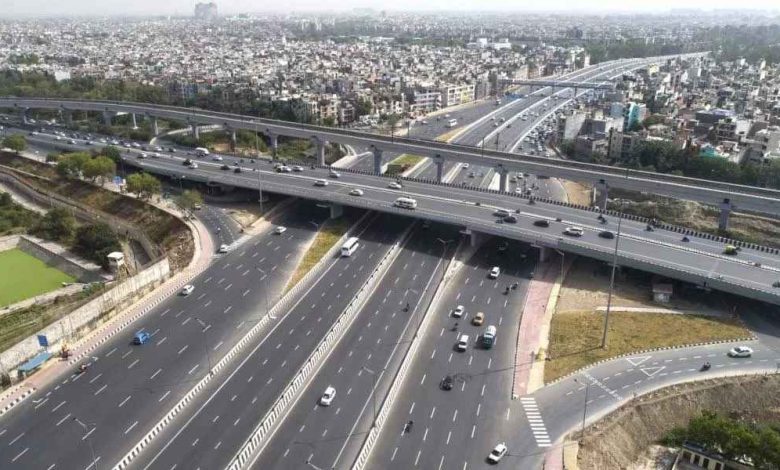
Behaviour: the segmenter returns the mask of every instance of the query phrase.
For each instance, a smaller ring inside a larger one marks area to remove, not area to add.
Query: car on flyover
[[[391,182],[388,186],[388,188],[393,189],[402,189],[402,185],[397,182]]]
[[[487,458],[488,462],[492,464],[496,464],[508,453],[508,447],[503,442],[496,445],[490,453]]]
[[[547,227],[549,227],[549,221],[544,219],[538,219],[540,220],[535,220],[533,223],[534,226],[546,228]]]
[[[563,233],[566,235],[570,236],[579,237],[583,235],[584,231],[585,230],[581,227],[577,226],[569,226],[564,229]]]
[[[283,234],[288,229],[284,226],[277,226],[274,231],[275,234]]]
[[[328,181],[323,179],[319,179],[315,181],[314,185],[316,186],[323,187],[328,186]]]
[[[355,189],[350,190],[349,195],[356,196],[363,196],[364,194],[363,190],[357,188],[353,188]]]
[[[603,231],[599,232],[598,236],[605,239],[614,239],[615,236],[613,232],[605,230],[606,231]]]
[[[752,356],[753,352],[752,348],[745,346],[736,346],[729,351],[728,354],[729,357],[738,358],[747,358]]]

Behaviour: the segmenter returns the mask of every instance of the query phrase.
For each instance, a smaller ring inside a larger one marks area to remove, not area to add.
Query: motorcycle
[[[701,371],[706,371],[710,369],[711,368],[711,364],[709,362],[705,362],[702,366],[700,370]]]

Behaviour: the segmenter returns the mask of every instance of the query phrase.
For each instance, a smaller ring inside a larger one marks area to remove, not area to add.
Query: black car
[[[533,222],[533,225],[539,227],[549,227],[549,221],[542,219],[540,219]]]
[[[452,376],[448,375],[442,379],[440,383],[440,387],[442,390],[446,390],[448,391],[452,389],[454,381]]]
[[[241,173],[241,169],[240,167],[236,167],[234,170],[234,173]]]
[[[599,237],[607,239],[612,239],[615,237],[614,236],[613,232],[609,231],[600,231],[598,235]]]
[[[191,159],[188,159],[184,160],[183,164],[184,166],[188,166],[192,164],[192,163]]]
[[[174,153],[177,151],[172,147],[170,147],[166,150],[170,153]]]
[[[227,164],[221,166],[221,170],[227,171],[231,169],[230,168]]]
[[[516,216],[512,215],[511,215],[504,217],[504,219],[503,219],[505,223],[517,223],[518,220]]]

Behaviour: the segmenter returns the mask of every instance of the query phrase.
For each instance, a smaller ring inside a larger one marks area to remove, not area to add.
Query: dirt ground
[[[589,206],[591,205],[591,188],[587,185],[581,183],[565,180],[561,180],[568,197],[568,202],[574,204]]]
[[[225,208],[228,214],[242,227],[248,227],[261,218],[261,214],[259,204],[252,202],[254,203],[220,203],[219,206]],[[267,213],[270,207],[264,207],[264,208]]]
[[[626,470],[666,470],[670,469],[675,460],[678,452],[674,449],[658,445],[652,445],[638,457],[636,461],[626,466]]]
[[[596,260],[578,257],[567,274],[560,292],[556,313],[571,311],[594,310],[607,304],[610,270],[606,264]],[[616,275],[615,286],[612,301],[612,307],[658,307],[687,310],[696,309],[700,305],[674,296],[669,304],[660,305],[652,301],[652,289],[649,276],[628,274]]]
[[[737,416],[745,420],[768,423],[780,421],[780,375],[723,378],[685,384],[665,388],[634,400],[586,429],[585,438],[580,440],[578,463],[581,470],[611,469],[615,468],[638,469],[662,468],[647,465],[653,455],[661,455],[660,450],[650,454],[648,449],[673,428],[687,425],[690,419],[705,410],[715,411],[725,415]]]

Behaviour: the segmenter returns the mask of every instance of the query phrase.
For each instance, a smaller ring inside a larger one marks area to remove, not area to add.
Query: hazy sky
[[[778,9],[777,1],[761,0],[676,0],[547,0],[543,1],[517,0],[346,0],[333,1],[311,0],[286,0],[282,2],[272,2],[265,0],[216,0],[221,13],[280,11],[304,11],[343,10],[358,7],[369,7],[377,9],[406,10],[435,10],[534,11],[544,10],[596,12],[613,11],[661,11],[674,8],[729,9],[741,8],[764,9]],[[0,16],[6,17],[24,15],[120,15],[189,14],[193,9],[195,0],[0,0]]]

